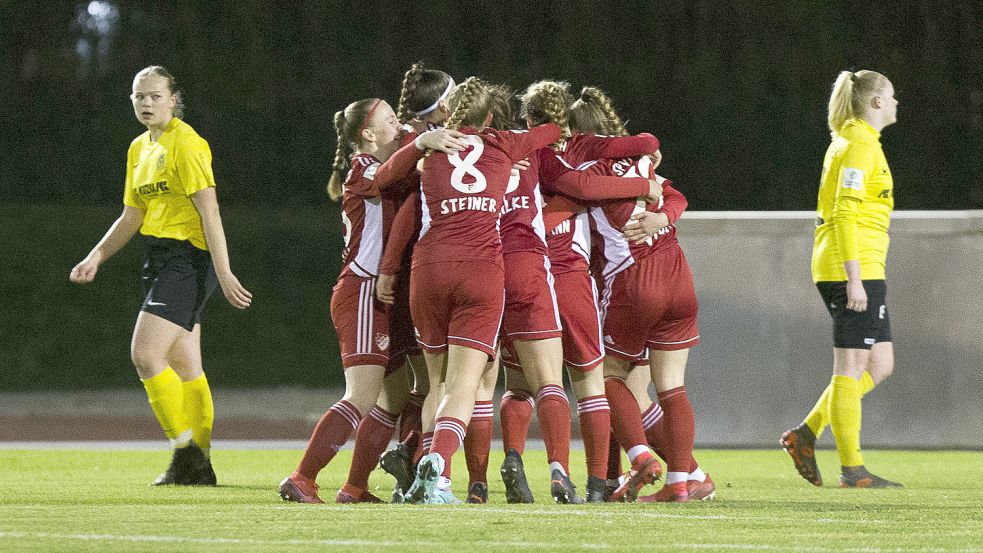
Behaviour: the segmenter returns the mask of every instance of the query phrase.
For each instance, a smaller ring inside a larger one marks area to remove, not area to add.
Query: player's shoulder
[[[349,180],[356,178],[361,178],[374,179],[375,174],[382,163],[373,155],[364,153],[360,153],[353,156],[350,161],[351,169],[349,175]]]
[[[181,149],[200,150],[209,150],[208,142],[198,134],[196,130],[189,124],[175,117],[172,130],[175,142]]]

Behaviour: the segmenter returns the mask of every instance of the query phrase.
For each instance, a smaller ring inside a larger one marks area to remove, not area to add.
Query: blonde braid
[[[457,130],[468,116],[473,102],[478,92],[482,88],[483,82],[477,77],[469,77],[461,86],[452,93],[451,103],[456,104],[451,115],[446,124],[446,128]]]
[[[397,116],[400,122],[404,123],[413,118],[415,114],[408,107],[415,94],[417,85],[422,77],[424,69],[422,64],[416,63],[405,73],[398,105]]]
[[[595,104],[604,116],[605,122],[603,128],[603,134],[614,136],[626,136],[628,133],[622,121],[615,110],[609,98],[599,88],[587,86],[581,90],[581,99],[586,102]]]
[[[345,178],[345,172],[348,167],[347,157],[348,141],[343,135],[344,131],[345,121],[344,110],[335,113],[334,119],[334,123],[337,135],[337,147],[331,175],[327,187],[327,192],[331,200],[337,201],[342,197],[343,193],[342,185]]]

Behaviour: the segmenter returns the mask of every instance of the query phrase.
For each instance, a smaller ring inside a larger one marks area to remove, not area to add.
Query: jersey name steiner
[[[472,211],[495,212],[498,210],[495,198],[470,196],[472,197],[462,197],[445,199],[440,202],[440,210],[441,214],[455,213],[461,211]]]

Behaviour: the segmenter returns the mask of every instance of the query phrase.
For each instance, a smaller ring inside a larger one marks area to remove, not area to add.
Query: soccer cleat
[[[586,503],[598,503],[607,501],[607,495],[608,497],[606,482],[604,479],[591,476],[588,476],[586,487]],[[616,487],[612,487],[611,491],[613,492]]]
[[[396,480],[393,496],[395,498],[397,493],[401,496],[407,491],[414,481],[415,473],[413,462],[413,452],[408,450],[408,446],[404,443],[397,443],[395,448],[388,450],[380,456],[380,466],[384,471],[393,476]]]
[[[171,461],[167,469],[153,481],[152,485],[156,486],[163,485],[216,485],[216,478],[209,459],[205,456],[203,451],[193,442],[187,446],[174,449]]]
[[[383,503],[383,501],[366,490],[362,490],[346,483],[338,492],[334,502],[341,504],[364,503]]]
[[[840,488],[899,488],[904,486],[902,484],[888,480],[870,473],[863,465],[853,467],[841,467],[840,484]]]
[[[610,497],[626,479],[624,475],[617,478],[609,479],[605,479],[604,492],[604,501],[610,501]]]
[[[698,500],[705,501],[715,499],[715,486],[709,474],[706,474],[705,479],[703,482],[696,480],[687,480],[687,489],[689,497],[689,500]]]
[[[469,487],[468,496],[466,502],[470,504],[485,504],[488,500],[488,487],[486,482],[474,482]]]
[[[638,502],[687,502],[690,498],[687,490],[688,486],[686,481],[683,481],[670,484],[666,484],[656,493],[638,498]]]
[[[406,503],[420,504],[423,503],[434,503],[437,482],[444,468],[444,460],[438,453],[431,453],[421,458],[416,470],[416,477],[404,497]]]
[[[437,488],[424,502],[428,504],[462,504],[462,501],[458,498],[449,490],[444,490]]]
[[[317,494],[319,487],[313,480],[309,480],[299,474],[299,473],[295,472],[282,480],[278,488],[278,492],[282,500],[301,503],[321,504],[325,502]]]
[[[526,478],[521,457],[513,447],[507,452],[500,471],[505,488],[507,502],[511,504],[518,503],[530,504],[535,502]]]
[[[638,497],[638,493],[645,485],[650,484],[661,478],[662,469],[660,464],[654,456],[650,456],[644,460],[634,463],[625,480],[621,483],[617,489],[612,492],[608,499],[611,502],[617,502],[621,501],[632,502]]]
[[[804,423],[782,434],[780,443],[785,451],[790,455],[797,471],[806,481],[816,486],[822,486],[822,479],[816,462],[814,448],[816,437],[810,428]]]
[[[555,501],[560,504],[580,504],[584,501],[577,495],[575,486],[567,474],[566,476],[560,469],[554,469],[551,473],[551,493]]]

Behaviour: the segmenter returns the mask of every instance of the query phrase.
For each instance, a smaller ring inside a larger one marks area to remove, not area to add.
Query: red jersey
[[[384,193],[390,185],[410,173],[422,153],[412,143],[398,150],[386,163],[382,163],[375,157],[369,154],[357,154],[351,158],[351,168],[343,185],[342,208],[342,218],[345,229],[344,235],[345,245],[342,255],[344,264],[339,278],[350,275],[369,278],[377,275],[385,240],[396,209],[398,193],[394,190]]]
[[[663,194],[659,205],[647,204],[643,201],[610,200],[599,203],[590,209],[591,217],[600,242],[603,246],[604,267],[601,274],[606,279],[630,266],[636,261],[659,249],[678,243],[674,223],[685,209],[688,203],[683,195],[671,186],[671,181],[654,173],[651,159],[647,156],[639,158],[630,158],[615,160],[605,160],[590,164],[583,169],[589,173],[604,174],[612,174],[628,177],[635,177],[641,175],[650,175],[663,186]],[[628,222],[631,216],[644,211],[662,212],[666,214],[670,223],[656,235],[639,244],[629,243],[622,234],[621,230]]]
[[[575,134],[562,144],[559,154],[563,162],[573,168],[585,162],[600,159],[639,155],[653,152],[659,148],[659,140],[654,136],[646,132],[635,136],[621,137],[608,137],[589,134]],[[552,272],[558,274],[575,271],[588,271],[591,246],[589,223],[586,213],[582,212],[561,222],[555,226],[547,225],[547,241]],[[648,192],[646,180],[646,190],[638,195],[644,195]],[[565,191],[553,189],[553,194]],[[550,201],[550,195],[547,195],[546,202]]]
[[[560,135],[560,129],[554,124],[545,124],[526,131],[499,131],[491,128],[479,133],[470,128],[462,129],[463,140],[470,145],[465,151],[448,154],[434,151],[425,159],[421,191],[422,227],[419,240],[414,248],[413,266],[444,261],[489,261],[502,266],[502,244],[499,231],[500,215],[513,164],[538,149],[556,141]]]

